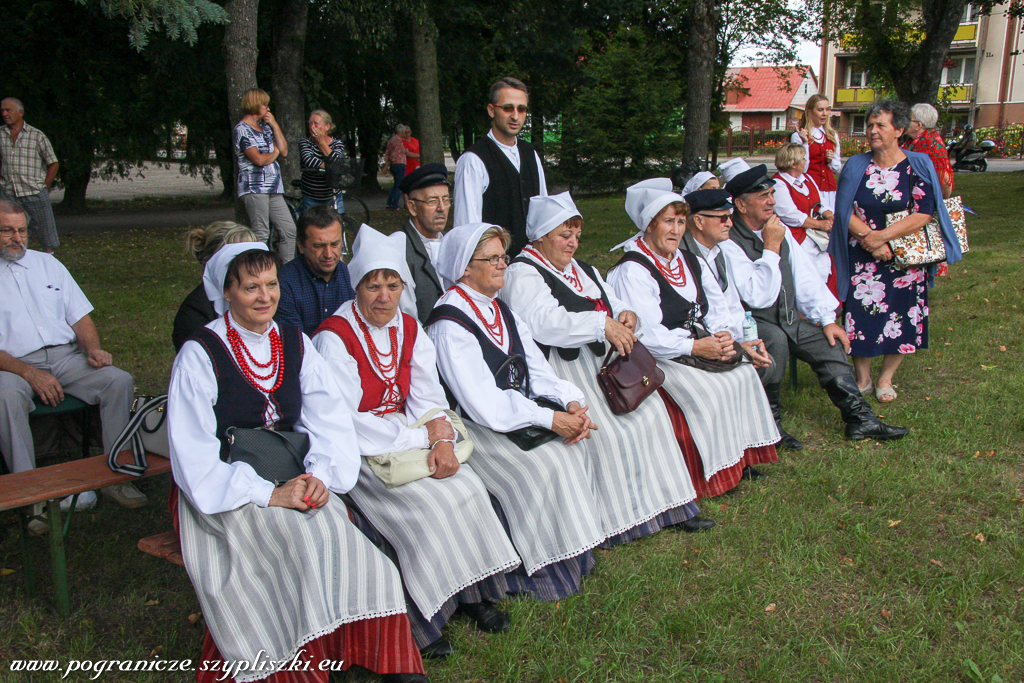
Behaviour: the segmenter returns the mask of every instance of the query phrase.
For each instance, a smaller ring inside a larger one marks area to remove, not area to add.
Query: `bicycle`
[[[362,165],[362,159],[349,159],[351,173],[346,184],[335,197],[341,196],[345,212],[341,214],[342,222],[342,258],[347,259],[351,254],[350,246],[353,242],[361,224],[369,224],[371,215],[367,204],[357,196],[350,194],[348,190],[358,188],[361,179]],[[299,216],[299,209],[303,199],[301,193],[297,196],[285,194],[284,199],[297,223]],[[291,181],[292,188],[301,190],[301,179],[295,179]]]

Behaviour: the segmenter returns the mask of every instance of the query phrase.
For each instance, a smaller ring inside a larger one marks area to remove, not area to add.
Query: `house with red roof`
[[[756,129],[765,130],[796,130],[808,98],[818,92],[817,82],[811,66],[799,65],[782,67],[757,65],[753,67],[731,68],[726,71],[726,99],[725,110],[729,113],[731,128],[735,131]]]

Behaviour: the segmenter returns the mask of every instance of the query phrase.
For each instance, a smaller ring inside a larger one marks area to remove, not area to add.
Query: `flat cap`
[[[731,210],[733,207],[731,195],[724,189],[713,189],[699,190],[689,193],[685,198],[690,210],[691,215],[701,211],[712,210]]]
[[[441,163],[429,163],[421,166],[404,177],[400,183],[399,188],[404,194],[420,188],[444,184],[448,186],[448,171],[446,166]]]
[[[728,182],[725,188],[731,196],[735,198],[747,193],[758,191],[774,186],[774,181],[768,176],[766,164],[760,164],[735,176],[733,179]]]

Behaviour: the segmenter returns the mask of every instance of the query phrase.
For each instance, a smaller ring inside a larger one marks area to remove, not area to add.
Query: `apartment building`
[[[961,23],[949,50],[940,81],[939,101],[952,116],[952,125],[957,128],[971,122],[974,126],[990,126],[1024,122],[1024,72],[1020,56],[1015,56],[1021,41],[1021,20],[1006,15],[1010,3],[995,5],[990,15],[982,15],[976,5],[967,4],[961,19]],[[840,44],[829,43],[822,51],[820,72],[823,93],[830,94],[835,115],[834,125],[843,132],[854,135],[863,135],[865,123],[863,108],[876,97],[871,74],[858,65],[856,53]]]

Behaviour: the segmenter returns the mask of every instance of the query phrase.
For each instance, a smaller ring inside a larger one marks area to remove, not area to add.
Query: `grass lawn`
[[[892,444],[845,442],[838,415],[806,366],[801,366],[799,390],[785,393],[786,428],[808,445],[800,454],[784,452],[763,481],[742,483],[735,494],[703,502],[702,511],[720,524],[711,532],[694,536],[668,531],[611,551],[598,551],[599,564],[579,595],[559,603],[505,602],[515,626],[503,636],[486,636],[456,619],[448,633],[460,652],[443,663],[427,663],[432,682],[751,681],[822,681],[865,682],[923,681],[1024,682],[1024,416],[1021,269],[1024,252],[1020,215],[1024,205],[1024,175],[957,175],[957,190],[979,215],[968,219],[972,250],[931,292],[930,348],[907,359],[897,377],[900,399],[879,409],[889,423],[913,428],[911,436]],[[141,482],[152,503],[142,510],[124,511],[103,500],[95,510],[75,517],[67,545],[73,612],[68,620],[57,619],[46,602],[26,599],[13,512],[0,514],[7,535],[0,549],[0,681],[58,681],[63,673],[11,673],[11,660],[128,659],[196,659],[203,629],[188,620],[200,608],[184,570],[138,552],[136,540],[170,528],[166,477]],[[59,253],[96,307],[94,318],[117,364],[135,375],[139,393],[164,393],[173,357],[169,329],[178,304],[200,279],[199,267],[184,255],[180,231],[128,231],[67,237]],[[617,258],[606,249],[633,233],[618,196],[580,201],[586,219],[581,257],[605,269]],[[49,591],[47,542],[37,538],[32,549],[44,595]],[[187,675],[111,673],[103,681],[189,680]],[[374,223],[385,231],[398,225],[400,216],[378,211]]]

